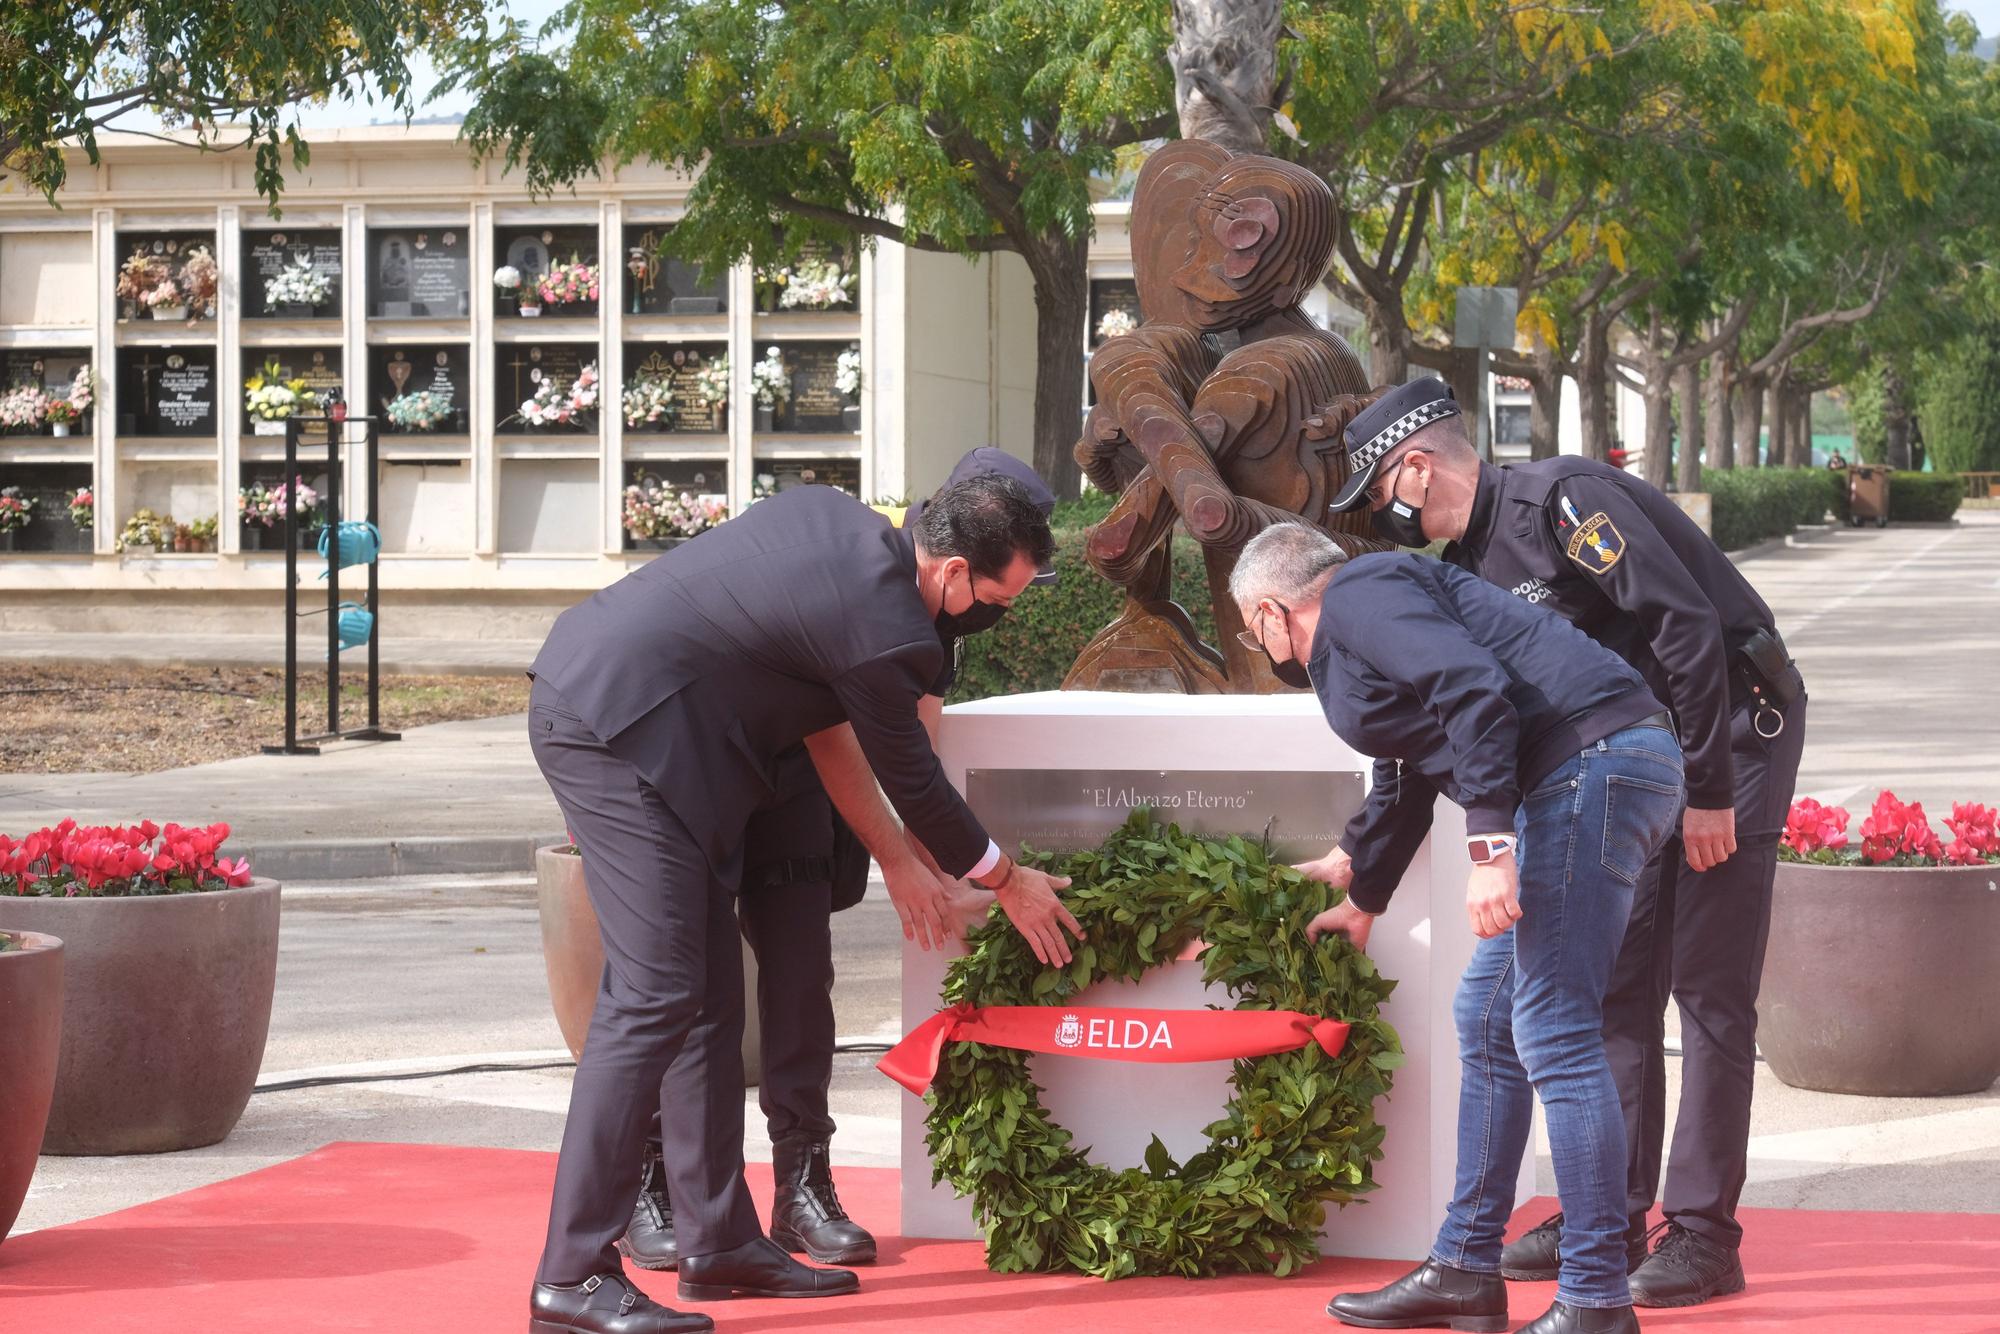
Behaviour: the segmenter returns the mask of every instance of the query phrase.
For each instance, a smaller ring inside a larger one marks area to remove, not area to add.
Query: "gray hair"
[[[1231,597],[1239,607],[1252,605],[1265,597],[1293,605],[1311,593],[1332,571],[1349,559],[1345,550],[1319,529],[1300,523],[1279,523],[1265,529],[1243,548],[1228,584]]]

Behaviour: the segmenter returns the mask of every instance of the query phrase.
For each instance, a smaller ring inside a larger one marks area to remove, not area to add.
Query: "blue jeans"
[[[1625,1253],[1626,1151],[1619,1099],[1602,1041],[1602,1005],[1642,869],[1676,826],[1683,799],[1682,756],[1673,734],[1660,727],[1632,727],[1596,743],[1540,780],[1517,812],[1520,919],[1508,932],[1480,942],[1457,990],[1454,1009],[1463,1066],[1454,1196],[1431,1256],[1442,1264],[1479,1273],[1499,1273],[1504,1227],[1512,1212],[1519,1163],[1531,1133],[1533,1098],[1539,1096],[1546,1114],[1564,1222],[1557,1298],[1575,1307],[1606,1308],[1629,1305]]]

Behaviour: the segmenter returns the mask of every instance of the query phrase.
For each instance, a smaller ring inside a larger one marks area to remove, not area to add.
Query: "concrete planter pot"
[[[65,942],[66,976],[60,1056],[43,1152],[62,1156],[168,1152],[215,1144],[230,1134],[247,1104],[265,1052],[275,980],[280,916],[280,885],[258,879],[241,889],[144,897],[70,898],[8,897],[0,900],[0,928],[45,932]]]
[[[18,1216],[36,1166],[55,1085],[62,1026],[64,942],[45,933],[13,933],[15,947],[0,953],[0,1033],[5,1033],[5,1074],[0,1079],[0,1240],[4,1240]]]
[[[582,860],[571,845],[554,845],[536,850],[539,915],[551,1001],[564,1041],[574,1057],[580,1057],[599,990],[604,963],[598,924],[588,897]],[[745,980],[746,1012],[742,1049],[746,1085],[756,1086],[761,1076],[760,1024],[756,1003],[756,964],[747,942],[742,945]]]
[[[1759,1043],[1774,1073],[1788,1085],[1820,1091],[1881,1096],[1933,1096],[1983,1091],[2000,1075],[2000,867],[1853,868],[1782,862],[1777,866],[1770,936],[1759,1004]]]

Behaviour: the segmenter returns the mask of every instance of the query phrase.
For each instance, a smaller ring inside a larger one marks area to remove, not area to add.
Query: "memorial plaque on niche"
[[[1098,279],[1090,283],[1090,314],[1091,342],[1093,346],[1103,342],[1107,332],[1115,331],[1118,322],[1114,320],[1112,330],[1106,331],[1105,318],[1114,311],[1124,315],[1135,328],[1143,319],[1139,303],[1136,281],[1131,279]]]
[[[557,430],[580,431],[593,429],[597,412],[592,411],[591,420],[532,428],[517,418],[523,404],[547,386],[548,394],[561,395],[574,383],[583,367],[596,361],[595,344],[520,344],[496,349],[497,417],[502,430]]]
[[[132,425],[134,433],[142,435],[207,435],[216,432],[216,370],[213,349],[134,348],[125,352],[125,388],[138,408]]]
[[[756,461],[755,472],[758,488],[780,493],[802,486],[817,485],[832,486],[859,497],[859,460],[852,459],[824,458],[804,460],[778,460],[760,459]]]
[[[305,266],[324,278],[328,288],[326,297],[316,305],[314,315],[327,318],[338,314],[342,284],[342,257],[341,234],[337,229],[245,233],[245,259],[242,297],[246,315],[253,317],[277,316],[289,313],[266,303],[267,284],[285,270]]]
[[[451,408],[451,416],[432,430],[439,432],[462,433],[467,430],[467,381],[468,349],[461,345],[400,346],[391,345],[374,350],[371,368],[371,386],[378,415],[384,413],[390,401],[405,394],[428,392],[441,396]],[[385,422],[383,430],[400,433],[404,429]]]
[[[1095,847],[1140,807],[1153,806],[1163,820],[1210,837],[1270,838],[1274,858],[1288,863],[1309,860],[1329,852],[1364,799],[1364,778],[1359,772],[1166,771],[1156,770],[977,769],[966,772],[965,799],[998,844],[1012,855],[1025,843],[1039,850],[1070,851]]]
[[[726,310],[726,274],[710,278],[693,265],[661,249],[670,236],[671,228],[629,227],[625,231],[624,277],[627,309],[632,314],[692,315],[718,314]]]
[[[595,263],[598,243],[595,229],[570,227],[496,231],[495,248],[500,257],[499,263],[515,268],[523,276],[523,290],[532,289],[535,279],[547,274],[555,264],[573,262]],[[588,300],[544,307],[544,316],[583,316],[595,311],[597,304]],[[609,276],[600,272],[600,289]]]
[[[850,405],[849,397],[837,387],[838,363],[841,354],[850,350],[846,345],[830,343],[803,343],[784,346],[783,353],[791,374],[792,397],[784,417],[782,429],[799,432],[832,433],[858,429],[858,411],[851,423],[844,412]]]
[[[467,316],[470,311],[470,267],[466,233],[461,227],[371,233],[371,279],[375,314],[385,317],[448,318]]]
[[[52,393],[67,396],[72,386],[76,370],[90,363],[90,354],[81,350],[16,349],[0,352],[0,390],[29,385],[39,386]]]
[[[665,431],[686,434],[714,434],[725,430],[720,403],[713,405],[703,402],[700,390],[701,371],[713,358],[723,355],[727,345],[719,343],[710,345],[665,347],[648,344],[627,344],[625,363],[628,384],[642,377],[664,378],[672,392],[671,404],[664,420],[654,425],[626,426],[626,432]]]
[[[626,464],[626,485],[646,485],[649,481],[672,491],[684,491],[697,496],[725,499],[727,490],[727,463],[719,459],[713,461],[693,460],[669,460],[634,462]]]

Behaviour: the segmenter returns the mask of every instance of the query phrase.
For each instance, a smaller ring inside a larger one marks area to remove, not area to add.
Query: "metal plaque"
[[[1042,851],[1072,851],[1096,846],[1140,807],[1154,807],[1162,820],[1208,836],[1262,839],[1268,832],[1275,857],[1294,862],[1317,858],[1330,850],[1365,797],[1364,775],[1354,771],[1199,771],[1024,769],[970,769],[966,775],[965,792],[968,803],[1001,847],[1013,853],[1023,844]]]

